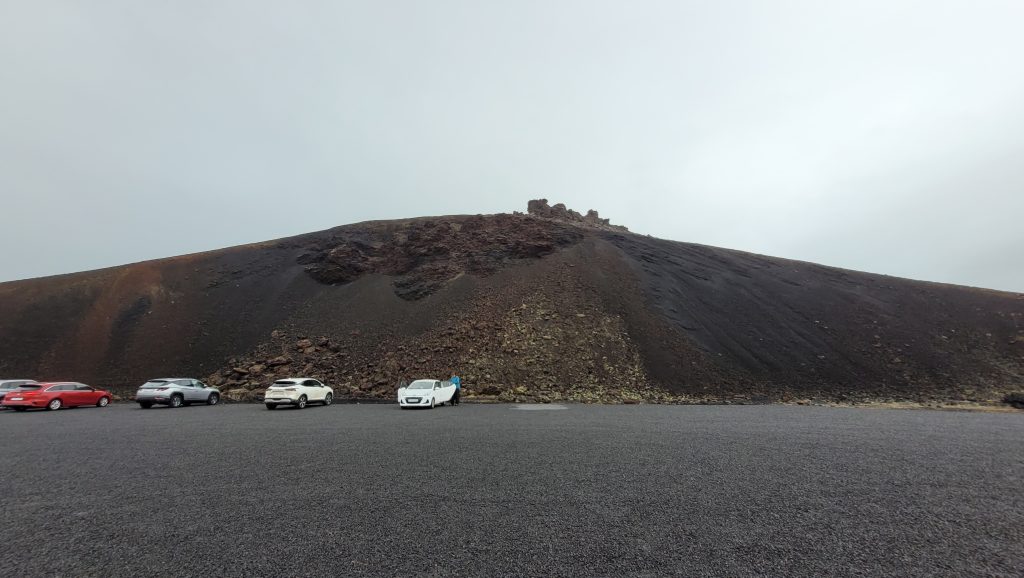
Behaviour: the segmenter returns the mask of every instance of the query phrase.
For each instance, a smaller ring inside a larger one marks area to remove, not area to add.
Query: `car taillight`
[[[285,391],[296,391],[296,388],[286,388]]]
[[[161,388],[156,388],[156,391],[165,391],[170,388],[164,387],[159,387]]]

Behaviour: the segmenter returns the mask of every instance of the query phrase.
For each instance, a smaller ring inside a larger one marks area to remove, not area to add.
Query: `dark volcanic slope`
[[[835,398],[990,398],[1024,385],[1024,296],[886,277],[690,244],[662,241],[617,230],[595,216],[568,221],[546,212],[535,215],[456,216],[358,224],[283,240],[72,275],[0,284],[0,375],[82,380],[109,387],[131,387],[147,378],[169,374],[206,376],[237,398],[255,397],[271,378],[307,373],[327,380],[344,396],[390,396],[398,380],[455,371],[465,376],[469,393],[511,399],[650,399],[821,396]]]
[[[705,350],[755,379],[798,388],[829,389],[844,384],[854,397],[859,389],[902,398],[955,390],[969,396],[977,389],[1024,384],[1024,295],[888,277],[710,247],[628,235],[608,235],[607,239],[628,254],[641,280],[648,303],[658,315]]]

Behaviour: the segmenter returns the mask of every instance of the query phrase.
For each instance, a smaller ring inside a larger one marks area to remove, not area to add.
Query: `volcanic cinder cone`
[[[461,374],[468,396],[539,400],[652,401],[829,399],[866,400],[990,399],[1024,386],[1024,295],[895,278],[633,234],[590,212],[585,215],[539,200],[530,202],[529,213],[439,217],[360,223],[286,239],[82,273],[0,284],[0,375],[77,380],[126,391],[149,378],[170,375],[204,376],[239,399],[253,397],[275,377],[296,374],[324,379],[342,396],[391,397],[400,380]]]

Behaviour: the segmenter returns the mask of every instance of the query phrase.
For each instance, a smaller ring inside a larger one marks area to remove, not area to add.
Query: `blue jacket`
[[[457,390],[461,389],[461,381],[459,377],[457,376],[453,376],[450,381],[455,386]]]

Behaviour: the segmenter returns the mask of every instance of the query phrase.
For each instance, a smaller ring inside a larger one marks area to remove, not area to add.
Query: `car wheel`
[[[143,409],[149,409],[153,406],[153,402],[139,402],[140,407]]]
[[[324,399],[323,404],[324,406],[328,406],[332,404],[333,400],[333,395],[329,392]]]
[[[53,411],[58,410],[62,407],[63,403],[59,398],[55,398],[48,403],[47,409]]]
[[[434,409],[435,405],[435,400],[431,398],[430,409]]]
[[[269,410],[273,410],[276,409],[277,405],[268,403],[269,404],[265,404],[267,409]]]
[[[207,401],[207,405],[217,405],[219,402],[219,396],[217,393],[213,393],[208,397]]]
[[[110,400],[109,398],[104,396],[99,399],[97,403],[97,407],[107,407],[109,404]]]
[[[174,408],[178,408],[182,406],[184,402],[183,397],[179,394],[173,394],[170,400],[170,407]]]
[[[308,400],[306,395],[301,395],[297,403],[297,405],[298,409],[302,409],[306,407],[307,403]]]

